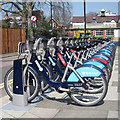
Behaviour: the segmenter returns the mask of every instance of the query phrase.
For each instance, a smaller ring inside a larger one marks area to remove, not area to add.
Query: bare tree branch
[[[35,1],[32,6],[32,8],[33,10],[36,3]]]
[[[20,0],[16,0],[18,4],[23,5],[23,3],[21,2],[18,1]]]
[[[15,13],[16,14],[20,14],[20,12],[16,11],[12,11],[1,8],[0,9],[6,12]]]
[[[2,3],[1,6],[7,4],[11,4],[15,6],[20,12],[22,12],[21,8],[16,4],[18,3],[12,2],[4,2],[6,3]]]

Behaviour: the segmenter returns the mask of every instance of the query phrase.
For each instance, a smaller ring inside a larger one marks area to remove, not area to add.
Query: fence
[[[2,50],[0,52],[0,53],[4,54],[5,53],[17,52],[18,48],[18,42],[25,42],[25,29],[21,28],[16,29],[18,28],[0,28],[2,30],[0,30],[2,33],[2,38],[0,46],[0,48],[2,48]]]

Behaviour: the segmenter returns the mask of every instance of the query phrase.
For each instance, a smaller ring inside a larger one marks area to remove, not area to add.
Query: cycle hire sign
[[[30,18],[32,22],[34,22],[38,19],[37,18],[36,16],[31,16],[31,18]]]

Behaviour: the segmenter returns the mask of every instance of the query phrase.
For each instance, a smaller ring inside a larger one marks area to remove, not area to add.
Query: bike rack
[[[23,63],[24,59],[16,59],[18,60],[14,60],[13,67],[14,65],[13,81],[13,104],[17,106],[23,106],[21,107],[26,106],[27,106],[28,103],[27,98],[27,94],[25,85],[23,79]]]

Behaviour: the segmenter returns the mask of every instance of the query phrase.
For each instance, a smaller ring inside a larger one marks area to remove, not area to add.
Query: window
[[[106,30],[106,35],[110,36],[108,35],[114,35],[114,30],[110,29],[108,30]]]
[[[95,23],[96,23],[96,18],[94,16],[92,22]]]
[[[54,22],[54,28],[56,28],[56,24]]]
[[[103,36],[104,34],[104,30],[96,30],[96,36]]]

